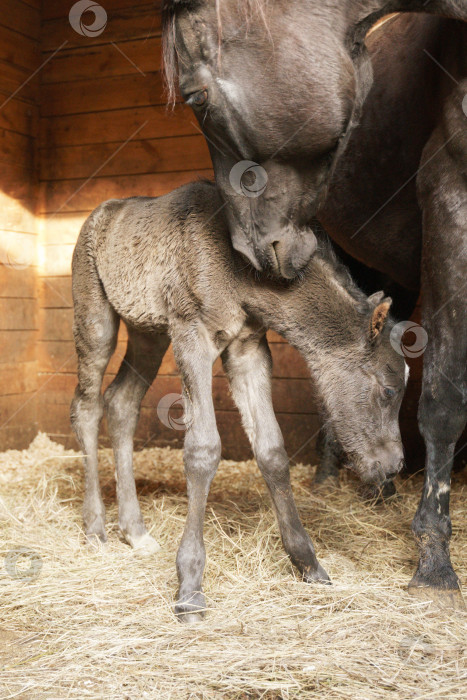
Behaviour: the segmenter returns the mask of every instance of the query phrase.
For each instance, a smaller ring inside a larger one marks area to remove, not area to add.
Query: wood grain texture
[[[159,196],[191,181],[205,178],[212,179],[212,169],[201,169],[200,170],[141,174],[94,178],[89,181],[84,179],[76,180],[46,181],[41,183],[40,211],[44,214],[51,214],[55,216],[59,213],[61,222],[67,214],[73,214],[78,212],[84,216],[88,212],[92,211],[99,203],[111,198],[122,198],[136,192],[143,196]],[[63,233],[59,231],[59,226],[54,224],[55,229],[58,233],[58,237],[50,234],[51,226],[46,227],[46,238],[49,243],[57,243],[63,240]]]
[[[103,45],[113,42],[122,42],[139,39],[145,41],[160,34],[161,29],[160,14],[151,3],[143,3],[135,2],[125,7],[117,7],[111,8],[103,2],[107,13],[107,24],[103,32],[94,36],[83,36],[73,29],[68,18],[68,8],[64,8],[58,17],[43,22],[42,47],[44,53],[52,52],[65,41],[67,50],[73,47],[88,47],[94,45]],[[91,12],[82,18],[85,25],[93,24],[94,18]]]
[[[121,10],[131,10],[137,6],[142,7],[146,7],[148,11],[154,12],[156,14],[160,13],[161,5],[161,0],[105,0],[105,7],[108,14]],[[67,3],[62,0],[48,0],[42,3],[42,19],[44,21],[66,17],[72,4],[72,0]],[[35,4],[40,5],[41,0],[22,0],[33,5]]]
[[[0,18],[0,25],[13,30],[23,36],[33,40],[38,44],[40,40],[41,18],[39,7],[35,7],[21,0],[2,0],[2,12]]]
[[[41,154],[40,180],[62,180],[71,178],[85,178],[93,176],[115,176],[178,171],[192,171],[198,169],[210,169],[211,163],[208,148],[201,134],[186,136],[140,140],[134,130],[128,133],[126,141],[118,143],[98,144],[47,149]]]
[[[103,45],[91,45],[87,43],[83,46],[69,49],[67,44],[44,68],[42,74],[42,84],[57,83],[71,83],[76,80],[88,79],[92,75],[98,75],[100,80],[109,77],[137,73],[142,74],[153,73],[161,69],[161,37],[150,37],[145,41],[137,40],[126,40]],[[72,84],[69,89],[73,89]]]
[[[41,119],[41,143],[43,147],[76,146],[90,144],[101,144],[109,142],[122,142],[143,125],[138,133],[139,139],[148,139],[172,136],[179,136],[200,133],[199,128],[189,107],[183,104],[177,104],[171,111],[164,105],[154,105],[143,107],[128,106],[110,110],[102,109],[98,112],[87,114],[53,116]]]
[[[163,81],[160,73],[148,73],[145,77],[136,72],[131,74],[109,78],[105,81],[105,89],[102,81],[93,75],[87,79],[75,81],[70,88],[67,83],[41,86],[41,116],[48,117],[58,115],[95,113],[104,110],[157,105],[165,105],[166,101],[163,94]]]

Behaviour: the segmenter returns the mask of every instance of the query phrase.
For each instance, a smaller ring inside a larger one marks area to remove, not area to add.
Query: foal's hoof
[[[438,608],[445,610],[467,611],[465,602],[459,587],[455,589],[440,589],[427,586],[420,586],[409,584],[408,589],[409,594],[423,601],[430,602]]]
[[[107,542],[107,537],[105,531],[101,530],[95,532],[87,529],[86,534],[86,540],[88,544],[94,547],[98,547],[101,546]]]
[[[179,621],[187,624],[198,623],[203,620],[205,612],[205,599],[202,592],[196,592],[188,596],[181,597],[177,602],[175,606],[175,613]]]
[[[331,581],[329,576],[322,566],[318,563],[318,568],[315,570],[308,570],[303,573],[303,580],[308,583],[320,583],[326,585],[332,585]]]
[[[204,614],[200,613],[189,612],[185,613],[176,613],[178,619],[181,623],[189,625],[198,624],[202,622],[204,618]]]
[[[147,533],[137,537],[133,537],[129,535],[125,535],[125,539],[132,547],[136,554],[143,556],[150,556],[158,552],[162,548],[159,544],[152,536]]]

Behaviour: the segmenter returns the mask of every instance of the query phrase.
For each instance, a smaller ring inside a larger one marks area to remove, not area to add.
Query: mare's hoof
[[[332,585],[331,581],[329,576],[322,566],[318,563],[318,568],[315,570],[309,570],[303,573],[303,580],[308,583],[320,583],[326,585]]]
[[[393,481],[388,481],[380,486],[372,485],[362,485],[360,488],[360,492],[361,498],[365,501],[372,501],[376,504],[381,504],[392,499],[400,497],[399,496]]]
[[[339,488],[340,484],[339,480],[339,476],[331,475],[321,475],[317,474],[313,480],[312,484],[314,492],[327,491],[331,491]]]
[[[423,601],[431,602],[435,606],[441,609],[448,610],[466,611],[467,609],[462,593],[459,587],[455,589],[444,589],[434,588],[430,586],[420,586],[409,584],[408,589],[409,594]]]
[[[137,537],[133,537],[129,535],[125,535],[125,539],[131,546],[136,554],[143,556],[150,556],[158,552],[162,548],[159,544],[152,536],[147,533]]]

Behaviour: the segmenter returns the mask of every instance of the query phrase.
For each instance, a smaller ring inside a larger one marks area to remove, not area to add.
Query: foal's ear
[[[370,306],[374,308],[378,306],[383,300],[385,296],[385,295],[384,291],[379,291],[369,296],[367,300]]]
[[[392,299],[389,297],[384,297],[384,292],[379,292],[369,297],[369,302],[374,307],[371,315],[369,327],[369,339],[371,344],[375,344],[380,338],[383,329],[389,314],[389,311],[392,304]]]

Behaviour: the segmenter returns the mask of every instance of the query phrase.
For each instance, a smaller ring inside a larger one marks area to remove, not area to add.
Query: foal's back
[[[151,330],[167,328],[170,317],[187,320],[206,317],[212,320],[222,309],[222,315],[232,313],[238,306],[238,284],[234,269],[235,257],[220,209],[221,204],[214,186],[206,181],[187,185],[159,198],[141,197],[106,201],[94,210],[84,225],[76,248],[85,247],[87,251],[86,264],[94,264],[108,300],[114,309],[123,320],[136,328]],[[85,271],[75,270],[77,274]]]

